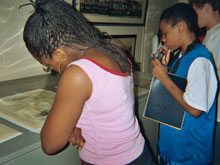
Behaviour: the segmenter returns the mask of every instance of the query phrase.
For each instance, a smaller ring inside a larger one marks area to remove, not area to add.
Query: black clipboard
[[[157,78],[153,76],[147,99],[145,106],[143,117],[147,118],[152,120],[172,127],[181,130],[183,121],[184,119],[185,111],[176,101],[173,97],[164,86]],[[168,74],[171,79],[178,87],[184,91],[187,83],[187,80],[184,78],[171,73]]]

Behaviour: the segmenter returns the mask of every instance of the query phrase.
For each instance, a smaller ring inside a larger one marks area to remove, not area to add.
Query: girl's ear
[[[67,55],[65,51],[63,49],[59,48],[57,49],[56,50],[53,57],[55,61],[56,60],[61,61],[66,61],[67,59]]]

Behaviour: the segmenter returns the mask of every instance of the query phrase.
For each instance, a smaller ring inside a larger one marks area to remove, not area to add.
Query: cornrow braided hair
[[[130,63],[127,56],[123,50],[108,42],[103,39],[105,33],[101,33],[98,29],[86,22],[82,15],[74,9],[71,5],[67,3],[62,0],[38,0],[34,1],[30,0],[30,3],[19,6],[22,7],[28,5],[32,5],[35,10],[33,14],[29,17],[25,25],[23,34],[23,38],[27,48],[33,57],[40,60],[43,56],[47,58],[47,57],[52,58],[53,54],[58,47],[62,46],[66,46],[70,48],[78,50],[83,50],[72,44],[81,45],[86,47],[96,49],[105,53],[113,57],[117,61],[121,68],[123,72],[130,72],[131,70]]]

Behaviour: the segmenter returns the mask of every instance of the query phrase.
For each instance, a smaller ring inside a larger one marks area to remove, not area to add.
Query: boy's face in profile
[[[192,6],[196,13],[197,13],[198,19],[198,24],[199,28],[202,28],[206,26],[206,21],[205,23],[206,19],[209,19],[207,16],[206,10],[207,11],[204,5],[202,8],[199,8],[194,5]]]
[[[170,50],[175,50],[179,48],[180,46],[180,40],[181,40],[179,31],[177,26],[178,24],[174,26],[172,26],[164,20],[163,19],[160,23],[160,28],[162,37],[161,40],[167,48],[172,49]]]

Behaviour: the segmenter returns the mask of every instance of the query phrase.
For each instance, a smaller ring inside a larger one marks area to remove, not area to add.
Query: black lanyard
[[[173,62],[177,60],[178,57],[179,59],[178,60],[174,65],[174,66],[170,72],[171,73],[173,73],[173,75],[176,71],[182,58],[194,49],[194,47],[198,45],[199,44],[200,44],[199,40],[197,39],[192,42],[192,43],[188,45],[184,54],[185,55],[181,55],[183,56],[179,58],[181,50],[176,54],[170,63],[170,67],[173,63]]]

